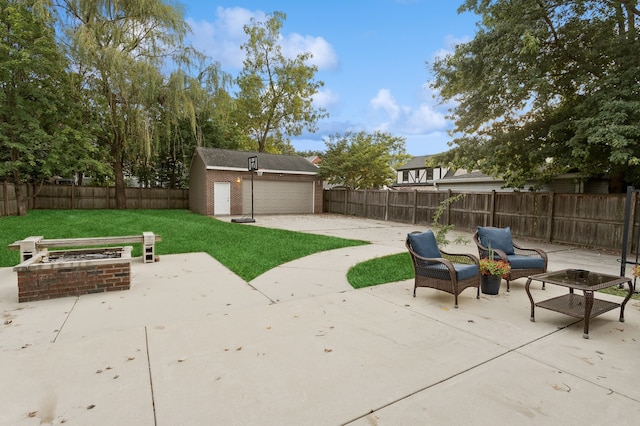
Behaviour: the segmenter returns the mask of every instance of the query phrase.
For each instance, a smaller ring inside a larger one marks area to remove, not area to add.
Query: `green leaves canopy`
[[[640,183],[640,54],[640,45],[635,21],[640,14],[637,1],[598,1],[576,0],[561,2],[550,0],[467,0],[460,8],[460,12],[474,12],[482,17],[478,32],[472,41],[458,45],[452,54],[436,60],[432,67],[436,77],[432,87],[439,90],[443,101],[454,101],[458,103],[450,112],[454,121],[455,149],[437,159],[467,169],[479,169],[494,176],[503,175],[508,186],[522,187],[527,179],[547,180],[555,174],[575,170],[586,176],[604,174],[633,183]]]
[[[405,139],[401,137],[394,137],[387,133],[380,132],[368,133],[363,131],[358,133],[348,132],[343,135],[337,134],[330,136],[329,140],[325,141],[326,151],[319,166],[319,174],[331,184],[344,186],[354,189],[360,189],[379,188],[392,183],[396,176],[393,168],[405,162],[409,157],[405,152]]]
[[[237,79],[239,90],[237,101],[236,121],[255,142],[259,152],[267,151],[276,152],[290,151],[289,141],[288,137],[300,135],[305,128],[312,132],[316,130],[316,121],[328,115],[324,109],[313,107],[313,95],[323,86],[323,82],[314,80],[318,67],[306,63],[312,56],[308,53],[301,53],[292,59],[284,57],[279,44],[280,30],[287,15],[279,11],[267,17],[267,22],[257,22],[253,19],[244,29],[249,38],[242,48],[246,53],[243,69]]]
[[[74,75],[67,71],[67,62],[55,39],[54,22],[47,9],[39,7],[36,1],[0,0],[0,175],[16,184],[39,182],[56,175],[69,176],[75,172],[100,169],[95,148],[89,135],[88,126],[84,121],[84,112],[81,108],[82,101],[78,87],[74,83]],[[18,194],[19,203],[24,204],[23,194]]]

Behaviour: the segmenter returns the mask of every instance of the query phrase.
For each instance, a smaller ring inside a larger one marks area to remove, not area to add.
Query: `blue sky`
[[[447,151],[450,138],[447,132],[453,125],[445,117],[449,105],[440,105],[428,85],[432,77],[428,65],[439,55],[451,51],[455,44],[473,39],[478,17],[468,13],[458,15],[457,9],[462,0],[335,0],[313,1],[296,0],[262,1],[239,0],[231,2],[204,0],[182,0],[186,18],[192,30],[189,40],[196,48],[220,63],[223,70],[235,75],[242,67],[244,55],[239,46],[245,41],[243,27],[252,17],[264,21],[264,15],[279,11],[288,15],[281,30],[283,53],[312,52],[312,61],[318,68],[317,79],[324,82],[324,86],[314,99],[315,104],[326,109],[331,116],[319,122],[318,132],[291,139],[296,150],[324,150],[327,135],[352,131],[383,131],[406,138],[407,153],[414,155],[427,155]]]

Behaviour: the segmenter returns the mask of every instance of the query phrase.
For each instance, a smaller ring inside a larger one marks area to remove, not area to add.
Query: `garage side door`
[[[270,181],[262,181],[254,180],[254,214],[302,214],[313,213],[313,195],[314,187],[313,182],[292,182]],[[251,180],[243,180],[243,214],[247,215],[251,213]]]

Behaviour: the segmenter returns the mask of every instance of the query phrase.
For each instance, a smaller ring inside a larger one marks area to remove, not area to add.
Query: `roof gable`
[[[258,156],[258,167],[267,171],[289,173],[318,174],[318,168],[312,164],[306,159],[297,155],[289,155],[242,151],[214,148],[196,147],[196,154],[202,158],[206,168],[224,170],[248,170],[248,158],[254,156]]]

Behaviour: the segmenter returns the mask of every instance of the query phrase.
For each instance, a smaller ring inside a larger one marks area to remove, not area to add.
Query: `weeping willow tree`
[[[115,184],[117,208],[125,208],[125,174],[133,163],[150,160],[154,150],[154,138],[159,130],[157,123],[167,102],[181,103],[180,109],[172,105],[171,112],[195,121],[194,109],[189,106],[189,98],[174,91],[181,87],[169,78],[169,84],[161,71],[169,59],[174,64],[188,63],[189,55],[183,44],[188,28],[184,20],[182,8],[175,4],[159,0],[136,0],[117,2],[106,0],[58,0],[58,8],[68,48],[78,70],[84,75],[86,88],[92,98],[92,106],[99,110],[98,114],[101,127],[97,140],[109,148]]]

